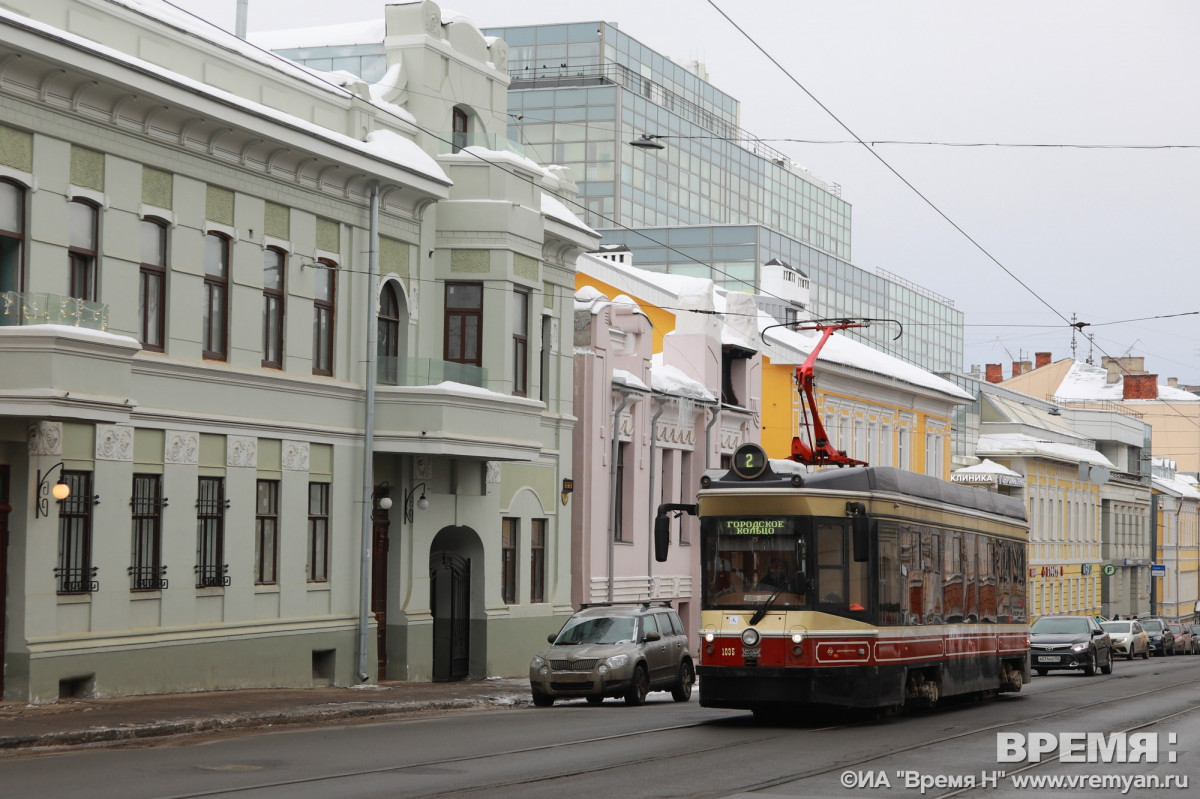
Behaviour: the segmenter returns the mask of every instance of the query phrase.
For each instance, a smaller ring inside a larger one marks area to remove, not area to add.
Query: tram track
[[[444,767],[460,767],[467,762],[480,762],[651,736],[667,735],[683,730],[707,727],[736,720],[708,720],[494,751],[473,755],[426,759],[413,763],[366,769],[355,769],[314,776],[256,782],[244,785],[173,794],[163,799],[200,799],[204,797],[229,796],[341,781],[388,774],[419,773],[423,770]],[[729,789],[688,794],[696,799],[714,799],[731,793],[760,791],[850,770],[872,770],[872,766],[888,759],[984,734],[1067,716],[1084,708],[1073,706],[1018,719],[984,725],[812,769],[800,770]],[[577,768],[473,786],[460,785],[450,789],[422,791],[405,790],[404,795],[412,799],[435,799],[448,796],[486,795],[500,790],[544,784],[644,765],[662,759],[663,753],[647,746],[645,757],[627,757],[585,768]],[[730,742],[722,741],[672,756],[706,758],[719,751],[729,759],[737,749],[758,746],[797,733],[796,727],[780,726],[758,728],[765,734]],[[1194,678],[1189,677],[1140,692],[1104,699],[1091,699],[1086,709],[1148,697],[1194,684]],[[1093,691],[1097,683],[1089,680],[1086,684],[1072,684],[1040,691],[1037,696],[1065,693],[1077,690]],[[852,723],[806,728],[804,733],[820,733],[872,725],[873,721],[857,721]],[[1119,732],[1140,729],[1197,709],[1194,705],[1188,709],[1146,720]],[[1008,773],[1014,774],[1057,761],[1050,759]],[[957,790],[935,797],[941,799],[963,794],[965,790]]]

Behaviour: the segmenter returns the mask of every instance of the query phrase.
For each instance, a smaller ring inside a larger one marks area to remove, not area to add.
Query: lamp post
[[[417,490],[421,488],[421,493],[419,498],[416,502],[416,507],[422,510],[426,510],[429,506],[429,502],[426,497],[425,492],[426,484],[423,482],[414,486],[411,490],[407,492],[405,502],[405,521],[411,524],[414,519],[414,506],[413,497]]]
[[[49,475],[57,468],[61,468],[65,470],[64,463],[60,462],[50,467],[44,474],[40,469],[37,473],[37,494],[35,506],[35,518],[49,515],[49,495],[53,496],[56,501],[62,501],[70,496],[70,487],[64,480],[61,472],[58,480],[52,488],[48,485]]]

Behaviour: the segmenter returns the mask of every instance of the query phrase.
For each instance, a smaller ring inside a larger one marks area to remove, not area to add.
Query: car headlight
[[[1088,643],[1079,643],[1072,646],[1072,651],[1079,653],[1086,651],[1088,648]]]
[[[534,656],[531,662],[531,669],[536,670],[541,668],[545,664],[545,660],[539,656]]]
[[[606,663],[610,669],[616,669],[627,665],[629,658],[627,654],[621,654],[607,658]]]

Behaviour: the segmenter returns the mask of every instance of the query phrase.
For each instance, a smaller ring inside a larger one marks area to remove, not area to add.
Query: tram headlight
[[[714,641],[715,637],[714,633],[710,631],[705,634],[705,640],[707,643],[711,643]]]
[[[744,645],[750,647],[758,646],[761,637],[757,629],[751,627],[744,630],[741,635],[741,639]]]
[[[803,637],[802,633],[795,633],[790,637],[794,644],[798,644],[802,643]]]

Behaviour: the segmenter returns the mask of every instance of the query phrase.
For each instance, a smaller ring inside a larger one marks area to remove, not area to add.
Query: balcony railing
[[[46,293],[24,293],[13,291],[0,292],[0,326],[38,325],[51,324],[72,326],[101,331],[108,330],[109,308],[106,304],[82,300],[78,298]]]
[[[503,152],[511,152],[521,156],[528,157],[524,146],[501,135],[491,135],[479,133],[471,133],[467,134],[443,132],[438,134],[438,154],[442,155],[456,152],[464,147],[479,147],[489,150]]]
[[[377,362],[377,385],[392,386],[429,386],[448,381],[455,382],[482,388],[487,386],[487,369],[471,365],[433,359],[419,358],[380,357]]]

